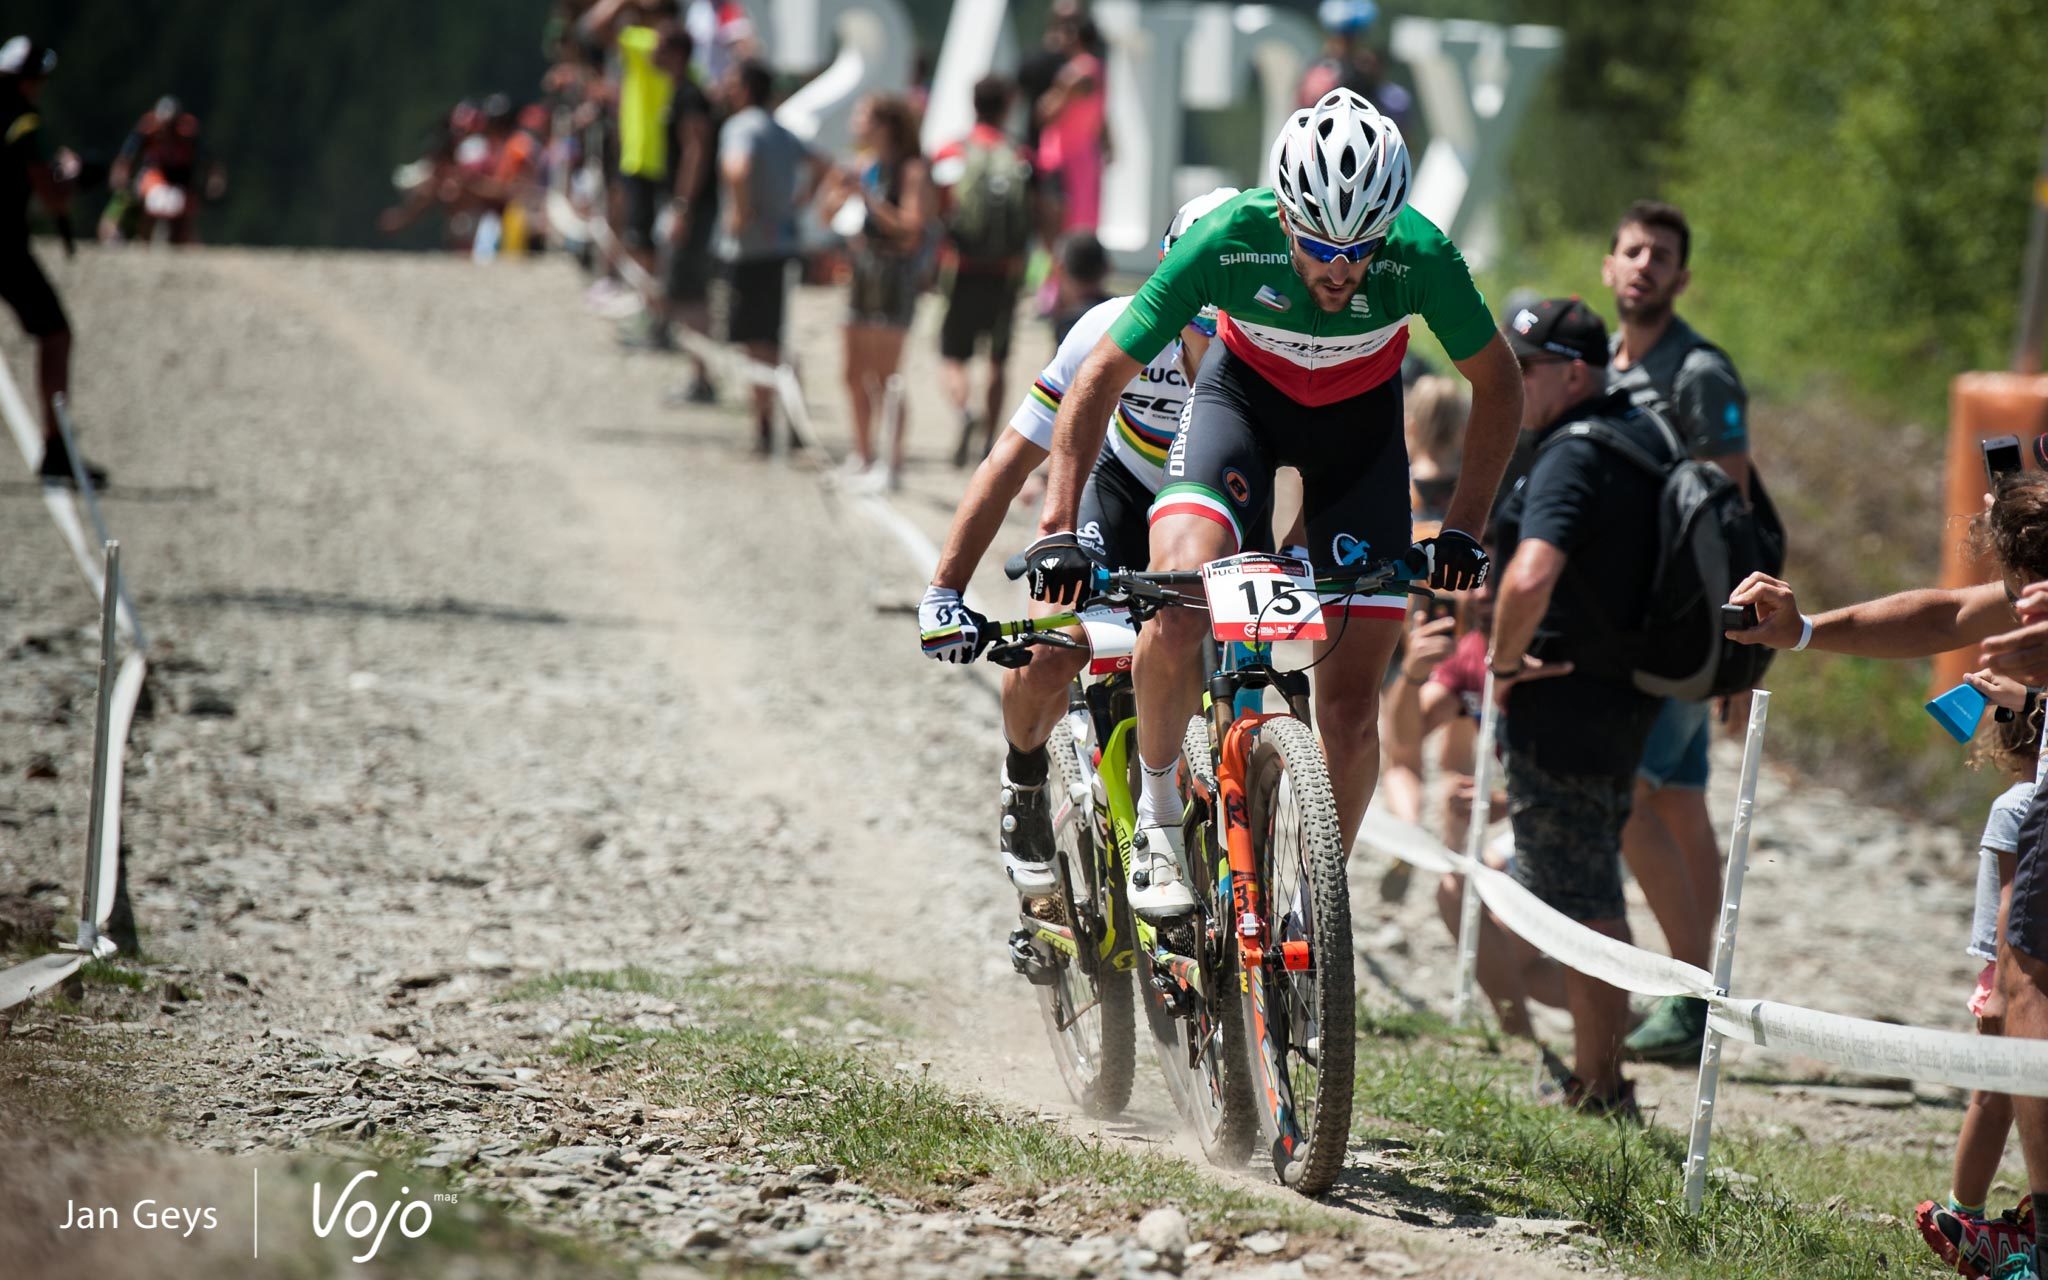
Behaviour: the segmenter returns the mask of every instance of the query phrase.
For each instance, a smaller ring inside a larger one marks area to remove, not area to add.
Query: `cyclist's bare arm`
[[[1014,429],[1003,429],[992,451],[975,471],[957,507],[933,579],[934,586],[962,591],[1002,524],[1005,512],[1033,470],[1048,456],[1045,450]]]
[[[1463,462],[1444,520],[1445,527],[1479,537],[1486,526],[1499,482],[1511,457],[1521,425],[1522,385],[1519,368],[1504,339],[1498,333],[1480,350],[1455,365],[1472,386],[1472,400],[1464,440]]]
[[[1923,657],[1982,641],[2012,627],[2016,618],[2002,585],[1996,582],[1958,589],[1916,589],[1831,611],[1815,617],[1809,648],[1859,656],[1890,659]],[[1785,649],[1797,644],[1803,628],[1793,588],[1782,581],[1757,572],[1742,582],[1730,596],[1731,603],[1755,605],[1760,620],[1757,628],[1727,633],[1737,641]]]
[[[1140,373],[1145,364],[1124,352],[1111,337],[1103,336],[1083,363],[1062,402],[1055,423],[1046,496],[1039,527],[1041,533],[1073,532],[1084,485],[1100,451],[1113,410],[1123,389]]]

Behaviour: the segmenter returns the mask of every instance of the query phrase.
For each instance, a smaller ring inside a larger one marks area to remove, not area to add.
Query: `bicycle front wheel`
[[[1134,1082],[1135,1018],[1131,973],[1118,963],[1128,964],[1133,933],[1121,878],[1104,874],[1097,855],[1096,835],[1076,794],[1086,795],[1087,786],[1070,731],[1064,721],[1057,726],[1048,745],[1053,821],[1060,903],[1073,939],[1076,954],[1062,954],[1054,982],[1038,987],[1042,1014],[1058,1068],[1076,1104],[1093,1117],[1117,1116],[1127,1106]]]
[[[1242,1001],[1247,1040],[1257,1076],[1260,1124],[1281,1182],[1309,1196],[1329,1189],[1344,1165],[1352,1113],[1356,1013],[1348,881],[1331,785],[1318,743],[1308,726],[1290,716],[1263,721],[1250,761],[1249,816],[1267,942],[1260,972],[1251,976]]]

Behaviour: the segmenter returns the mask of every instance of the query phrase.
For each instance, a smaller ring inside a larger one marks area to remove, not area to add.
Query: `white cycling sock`
[[[1136,826],[1140,829],[1148,827],[1177,826],[1181,819],[1183,804],[1176,782],[1178,760],[1171,761],[1161,769],[1156,770],[1141,759],[1141,786],[1137,804]]]

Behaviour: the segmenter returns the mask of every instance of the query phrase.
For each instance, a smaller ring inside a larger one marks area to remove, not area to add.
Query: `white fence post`
[[[1743,882],[1749,848],[1761,754],[1770,697],[1768,691],[1756,690],[1753,694],[1734,822],[1731,831],[1713,970],[1715,994],[1726,997],[1730,987]],[[1702,1209],[1714,1108],[1717,1096],[1722,1038],[1710,1021],[1704,1036],[1686,1168],[1685,1198],[1688,1211],[1697,1215]]]
[[[98,936],[95,916],[100,895],[100,872],[109,750],[120,577],[118,541],[104,542],[105,560],[102,618],[89,819],[83,896],[78,924],[78,946],[88,957],[95,953]]]
[[[1466,842],[1466,854],[1469,864],[1464,879],[1459,932],[1459,949],[1454,1021],[1467,1026],[1474,1018],[1477,955],[1480,929],[1480,900],[1474,868],[1483,865],[1490,809],[1498,717],[1494,678],[1490,671],[1484,680],[1481,726],[1475,750],[1474,793]]]
[[[96,492],[78,444],[77,436],[68,411],[68,396],[60,392],[52,396],[52,406],[60,434],[69,452],[76,487],[94,527],[95,533],[104,546],[111,545],[108,528],[97,501]],[[113,592],[127,616],[126,620],[137,649],[147,651],[148,645],[134,603],[129,597],[124,583],[103,580],[103,590]]]

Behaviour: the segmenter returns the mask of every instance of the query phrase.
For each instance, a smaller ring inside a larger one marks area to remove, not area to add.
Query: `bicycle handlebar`
[[[1385,586],[1391,582],[1414,582],[1431,574],[1426,556],[1412,546],[1401,556],[1318,572],[1314,579],[1316,587],[1353,592],[1362,586]],[[1199,568],[1165,573],[1148,573],[1139,569],[1111,569],[1097,564],[1093,591],[1100,595],[1115,592],[1178,604],[1181,596],[1164,588],[1201,585],[1203,575]],[[1004,562],[1004,577],[1015,582],[1029,570],[1021,552]]]

